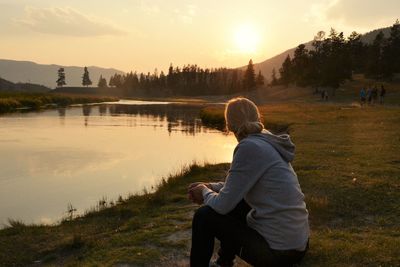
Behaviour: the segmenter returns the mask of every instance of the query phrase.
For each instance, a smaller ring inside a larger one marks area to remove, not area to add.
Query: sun
[[[243,53],[252,53],[256,52],[258,45],[259,45],[260,37],[256,29],[250,24],[242,24],[235,29],[234,34],[234,40],[237,50],[238,50]]]

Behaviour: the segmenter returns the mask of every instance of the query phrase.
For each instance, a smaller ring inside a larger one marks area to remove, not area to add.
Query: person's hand
[[[211,185],[209,183],[199,182],[194,182],[196,183],[191,183],[188,187],[188,199],[191,201],[196,203],[193,197],[193,195],[191,191],[191,190],[197,186],[202,184],[203,185],[212,190]]]
[[[210,189],[212,189],[210,183],[200,182],[194,182],[196,183],[191,183],[188,187],[188,191],[189,191],[193,188],[201,184],[202,184],[209,188]]]
[[[204,188],[208,188],[205,184],[201,183],[197,184],[199,185],[193,187],[190,189],[189,190],[189,196],[190,200],[195,203],[200,205],[203,204],[204,201],[202,191],[203,193]]]

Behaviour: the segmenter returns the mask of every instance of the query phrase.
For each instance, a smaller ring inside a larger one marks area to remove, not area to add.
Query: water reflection
[[[66,209],[68,203],[72,203],[81,212],[96,204],[104,195],[109,199],[116,199],[120,195],[124,196],[130,193],[141,192],[144,187],[151,188],[160,178],[178,170],[185,164],[189,164],[195,160],[199,162],[229,162],[232,158],[233,149],[236,144],[234,137],[202,126],[198,116],[201,105],[168,104],[164,105],[117,105],[109,103],[100,105],[87,105],[63,109],[46,110],[42,112],[11,114],[0,117],[0,203],[0,225],[8,218],[20,219],[27,222],[57,221]]]
[[[198,104],[197,105],[181,104],[171,104],[159,105],[151,104],[147,105],[143,104],[139,105],[119,104],[97,104],[98,115],[105,116],[108,114],[112,116],[122,116],[131,118],[128,123],[128,126],[137,128],[138,124],[143,126],[143,122],[138,122],[138,118],[146,118],[147,123],[150,121],[153,128],[164,126],[164,122],[166,122],[169,134],[174,131],[180,131],[193,136],[202,131],[207,131],[207,129],[202,129],[201,121],[198,117],[198,113],[203,106]],[[90,122],[90,116],[97,116],[91,112],[96,107],[93,105],[82,105],[82,113],[84,117],[84,124],[86,127],[91,125]],[[63,111],[59,111],[59,117],[65,117],[66,113],[65,108]]]
[[[87,126],[88,126],[89,117],[91,113],[91,110],[92,106],[90,105],[83,105],[82,108],[82,112],[84,116],[84,125]]]
[[[61,107],[57,109],[60,120],[60,124],[63,125],[65,124],[66,108],[62,107]]]
[[[98,106],[99,114],[102,116],[107,115],[108,105],[106,104],[101,104]]]

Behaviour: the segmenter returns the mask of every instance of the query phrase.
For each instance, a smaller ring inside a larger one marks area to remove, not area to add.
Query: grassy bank
[[[64,94],[42,93],[0,93],[0,113],[11,112],[24,108],[25,109],[31,109],[35,110],[48,107],[52,105],[63,106],[67,106],[73,104],[82,104],[99,102],[112,101],[117,101],[118,99],[114,97],[107,97],[84,95],[70,95]]]
[[[304,266],[400,266],[400,257],[398,251],[400,244],[400,160],[400,109],[393,107],[379,107],[353,108],[349,106],[292,103],[269,105],[260,107],[267,127],[274,124],[287,125],[297,148],[297,156],[294,165],[303,189],[310,214],[311,232],[311,249],[304,262]],[[0,263],[6,266],[34,264],[55,265],[104,265],[129,264],[133,266],[185,266],[189,254],[191,217],[196,206],[186,200],[186,186],[193,181],[219,180],[225,177],[230,164],[218,164],[201,167],[195,165],[161,183],[156,192],[133,197],[110,204],[100,203],[97,208],[82,217],[53,226],[31,226],[16,222],[0,232]],[[221,118],[223,109],[214,107],[203,110],[203,117],[212,115],[216,118]]]

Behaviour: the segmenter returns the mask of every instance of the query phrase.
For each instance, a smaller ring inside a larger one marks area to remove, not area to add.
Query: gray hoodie
[[[291,142],[289,135],[274,135],[265,129],[261,133],[252,134],[241,140],[234,150],[232,163],[224,183],[210,183],[213,190],[203,189],[204,204],[209,206],[221,214],[226,214],[233,210],[238,203],[244,198],[252,209],[247,216],[247,225],[259,232],[265,239],[272,249],[281,250],[297,249],[301,251],[305,249],[309,236],[308,212],[304,200],[304,195],[301,190],[297,177],[290,163],[294,158],[295,145]]]

